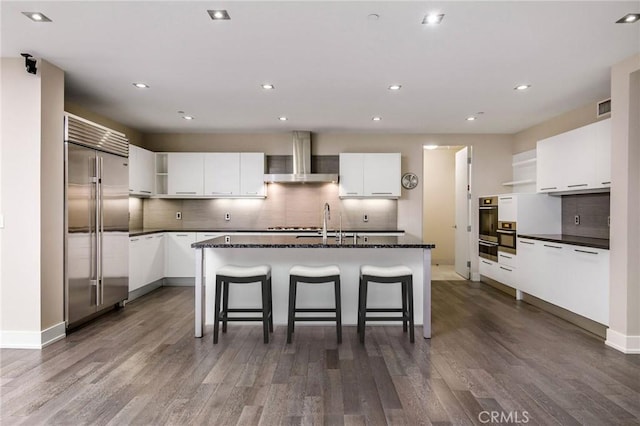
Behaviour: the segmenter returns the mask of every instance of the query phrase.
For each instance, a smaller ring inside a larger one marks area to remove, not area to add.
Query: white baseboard
[[[480,274],[481,273],[475,272],[471,272],[471,281],[476,282],[477,282],[481,281]]]
[[[626,354],[640,354],[640,335],[638,336],[626,335],[619,332],[613,330],[609,328],[606,333],[606,339],[605,344],[617,350]]]
[[[65,323],[62,322],[39,332],[37,331],[10,331],[4,330],[0,331],[0,348],[23,349],[41,349],[46,346],[64,338],[66,335]]]

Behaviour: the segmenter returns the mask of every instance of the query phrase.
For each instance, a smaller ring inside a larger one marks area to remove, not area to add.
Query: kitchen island
[[[416,324],[422,324],[424,338],[431,338],[431,249],[436,246],[410,236],[361,236],[344,238],[341,242],[331,236],[324,245],[321,236],[265,235],[248,236],[221,236],[192,244],[196,251],[195,294],[195,337],[202,337],[205,324],[213,324],[213,313],[216,270],[222,265],[229,264],[245,266],[267,264],[272,268],[273,305],[274,323],[282,325],[287,324],[289,269],[296,264],[313,266],[335,264],[341,268],[342,321],[344,325],[356,325],[360,265],[367,264],[382,266],[405,265],[413,269],[414,289],[414,319]],[[329,285],[310,285],[298,290],[298,307],[333,307],[333,287]],[[368,307],[399,307],[401,303],[401,292],[397,285],[373,284],[369,288]],[[260,291],[257,284],[231,286],[229,307],[260,307]]]

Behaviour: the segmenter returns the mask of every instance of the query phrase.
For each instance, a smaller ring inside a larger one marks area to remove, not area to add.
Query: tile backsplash
[[[324,203],[328,202],[331,209],[331,215],[328,225],[329,229],[338,229],[341,215],[343,229],[397,229],[397,201],[385,199],[339,199],[338,194],[338,185],[329,183],[325,184],[310,183],[302,185],[268,184],[266,199],[143,199],[143,223],[145,228],[179,229],[264,229],[277,226],[292,227],[322,227],[322,215]],[[182,220],[176,220],[176,212],[181,212]],[[224,220],[227,212],[230,216],[230,221]],[[365,213],[368,217],[368,222],[362,221]]]
[[[577,236],[609,239],[609,233],[608,219],[610,214],[610,193],[599,193],[597,194],[588,194],[570,195],[562,196],[562,233],[564,234]],[[575,216],[579,216],[579,225],[575,224]]]

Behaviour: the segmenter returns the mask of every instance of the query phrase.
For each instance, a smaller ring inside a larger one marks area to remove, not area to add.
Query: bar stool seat
[[[360,276],[358,310],[358,324],[357,328],[361,343],[364,343],[366,323],[367,320],[372,321],[403,321],[403,332],[409,331],[410,337],[410,342],[414,344],[414,320],[413,297],[413,273],[410,267],[403,265],[384,267],[369,265],[362,265],[360,269]],[[402,308],[367,308],[367,302],[368,286],[369,282],[387,284],[400,283],[402,294]],[[367,316],[367,312],[378,313],[392,313],[399,312],[402,316]]]
[[[337,338],[339,344],[342,340],[341,322],[340,273],[340,269],[337,265],[317,266],[310,266],[296,265],[291,267],[289,273],[290,277],[289,292],[288,324],[287,331],[287,343],[291,343],[296,321],[319,321],[336,320]],[[335,308],[297,308],[296,305],[298,283],[316,284],[325,283],[334,283],[335,304]],[[296,316],[296,313],[335,313],[335,316]]]
[[[263,324],[263,335],[264,343],[268,343],[269,339],[269,332],[273,332],[272,284],[271,283],[271,267],[267,265],[247,266],[225,265],[217,269],[216,277],[215,300],[213,344],[218,343],[219,324],[222,320],[222,332],[226,334],[228,321],[261,321]],[[236,284],[257,283],[261,284],[262,308],[228,308],[229,294],[229,284]],[[237,317],[229,317],[229,313],[261,313],[261,316]],[[222,301],[222,311],[220,307]]]

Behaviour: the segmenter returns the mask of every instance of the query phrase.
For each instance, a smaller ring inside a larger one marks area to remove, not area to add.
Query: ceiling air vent
[[[597,118],[600,118],[611,114],[611,98],[604,100],[597,103]]]

